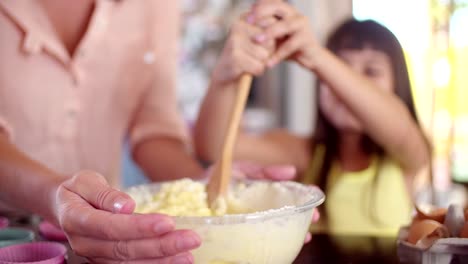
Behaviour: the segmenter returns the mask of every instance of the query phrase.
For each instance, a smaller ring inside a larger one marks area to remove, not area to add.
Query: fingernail
[[[201,242],[199,238],[197,236],[191,235],[189,236],[185,236],[180,238],[176,243],[176,247],[177,247],[179,251],[184,251],[193,249],[199,246]]]
[[[119,213],[123,211],[127,208],[130,201],[127,199],[122,197],[118,197],[120,198],[117,198],[113,205],[113,212],[115,213]]]
[[[170,231],[174,229],[174,225],[172,221],[169,221],[163,220],[158,222],[153,226],[153,230],[156,234],[161,235]]]
[[[188,264],[193,263],[193,256],[191,254],[187,254],[185,255],[180,255],[173,258],[173,263],[176,264]]]
[[[255,36],[255,40],[260,43],[264,42],[266,40],[266,36],[264,34],[260,34]]]

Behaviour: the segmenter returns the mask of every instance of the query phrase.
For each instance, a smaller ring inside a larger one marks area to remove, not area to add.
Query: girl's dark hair
[[[374,21],[370,20],[360,21],[353,19],[349,19],[339,26],[329,37],[325,46],[335,54],[345,49],[358,50],[369,48],[382,52],[388,56],[391,61],[391,65],[394,75],[393,81],[395,94],[403,101],[415,122],[419,124],[415,109],[407,67],[402,48],[397,39],[392,32],[385,27]],[[319,108],[313,146],[313,158],[316,159],[317,145],[325,146],[319,161],[311,164],[316,168],[310,168],[313,174],[314,181],[322,190],[326,190],[328,175],[333,162],[337,155],[339,140],[337,131],[327,120]],[[363,149],[370,154],[375,154],[379,157],[377,166],[380,165],[381,158],[384,154],[384,150],[366,135],[362,143]],[[319,86],[317,82],[317,99],[318,101]],[[376,176],[374,182],[378,180]]]

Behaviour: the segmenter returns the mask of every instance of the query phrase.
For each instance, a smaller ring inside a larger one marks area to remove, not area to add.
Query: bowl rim
[[[316,186],[302,184],[294,181],[281,181],[245,179],[237,179],[232,182],[243,182],[247,183],[258,182],[263,182],[274,183],[279,182],[284,185],[302,189],[305,191],[309,192],[312,198],[304,203],[299,205],[281,207],[264,211],[240,214],[231,214],[219,216],[171,216],[176,222],[181,224],[188,223],[194,224],[199,223],[219,225],[261,222],[267,220],[289,216],[301,213],[317,207],[325,201],[325,195],[322,190]],[[128,193],[134,189],[155,187],[172,181],[164,181],[162,182],[157,182],[132,186],[126,189],[125,192]],[[206,183],[206,180],[193,180],[199,182]]]

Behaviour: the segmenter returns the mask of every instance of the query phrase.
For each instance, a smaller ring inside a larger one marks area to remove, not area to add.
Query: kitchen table
[[[361,264],[372,263],[384,263],[382,264],[398,263],[398,259],[396,253],[396,243],[395,238],[381,238],[365,236],[332,236],[325,234],[314,234],[311,242],[304,246],[296,260],[293,264],[328,264],[339,263],[348,264],[357,263]],[[38,228],[39,218],[33,218],[24,219],[14,218],[10,218],[11,226],[21,227],[31,229],[35,231],[37,236],[37,240],[43,240],[37,232]],[[68,263],[73,264],[77,264],[86,263],[86,260],[75,255],[70,248],[69,243],[64,243],[68,249]],[[271,263],[274,264],[284,264],[282,263]]]

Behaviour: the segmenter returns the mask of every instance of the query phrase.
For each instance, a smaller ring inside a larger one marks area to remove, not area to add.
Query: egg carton
[[[399,232],[397,242],[397,252],[400,263],[417,264],[468,264],[468,238],[457,238],[455,237],[438,239],[432,246],[426,249],[419,247],[407,242],[407,239],[409,231],[409,227],[402,227]]]

